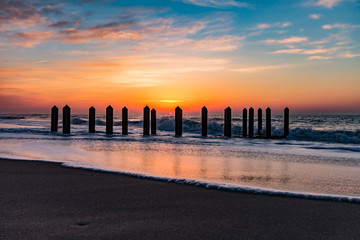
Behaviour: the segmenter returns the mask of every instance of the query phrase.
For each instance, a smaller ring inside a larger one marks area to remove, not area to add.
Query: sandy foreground
[[[360,204],[258,195],[205,189],[200,187],[148,180],[117,174],[61,167],[58,163],[0,160],[0,239],[165,239],[360,239]]]

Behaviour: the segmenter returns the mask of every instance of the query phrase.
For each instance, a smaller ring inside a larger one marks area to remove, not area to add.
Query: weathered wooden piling
[[[254,109],[251,107],[249,110],[249,136],[248,134],[249,138],[253,138],[254,134]]]
[[[227,107],[224,112],[224,136],[229,137],[231,137],[232,133],[231,128],[232,127],[231,124],[231,108],[229,107]]]
[[[51,109],[51,132],[57,132],[58,130],[58,108],[55,106],[54,105]]]
[[[157,110],[153,109],[151,111],[151,134],[156,134],[156,111]]]
[[[266,110],[266,137],[269,138],[271,137],[271,109],[268,107]]]
[[[143,135],[149,135],[150,131],[150,108],[147,106],[146,106],[143,111]]]
[[[182,136],[182,109],[178,106],[177,108],[176,106],[175,113],[175,135],[178,136]]]
[[[124,135],[128,135],[128,110],[125,106],[122,110],[122,134]]]
[[[92,106],[93,107],[89,108],[89,133],[95,133],[95,108]]]
[[[106,134],[113,134],[113,108],[109,105],[106,109]]]
[[[206,137],[208,133],[207,134],[207,129],[208,115],[208,111],[206,107],[204,106],[202,109],[201,113],[201,117],[202,131],[202,136]]]
[[[247,137],[247,110],[245,107],[243,110],[243,122],[242,135],[243,137]]]
[[[65,134],[69,134],[70,132],[70,112],[71,110],[69,106],[67,104],[64,108],[63,106],[63,133]]]
[[[262,130],[262,110],[260,107],[258,110],[258,135],[260,135]]]
[[[289,109],[287,106],[284,110],[284,137],[287,137],[289,134]]]

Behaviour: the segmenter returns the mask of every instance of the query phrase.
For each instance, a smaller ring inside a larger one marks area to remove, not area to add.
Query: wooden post
[[[253,138],[254,134],[254,109],[251,107],[249,110],[249,137],[252,138]]]
[[[54,105],[51,109],[51,132],[57,132],[58,130],[58,108],[55,106]]]
[[[243,126],[242,133],[243,137],[247,137],[247,110],[245,107],[243,110]]]
[[[175,113],[175,135],[178,136],[182,136],[182,109],[178,106],[177,108],[176,106]]]
[[[269,138],[271,137],[271,109],[268,107],[266,110],[266,137]]]
[[[153,109],[151,111],[151,134],[156,134],[156,111],[157,110]]]
[[[109,105],[106,109],[106,134],[113,134],[113,108]]]
[[[89,110],[89,133],[95,133],[95,108],[92,106]]]
[[[228,107],[225,109],[224,116],[224,136],[229,137],[231,137],[232,133],[231,126],[231,109],[232,108]]]
[[[70,112],[71,110],[69,106],[67,104],[64,108],[63,106],[63,133],[65,134],[69,134],[70,132]]]
[[[284,137],[287,137],[289,134],[289,109],[287,106],[284,110]]]
[[[207,127],[208,115],[208,111],[206,107],[204,106],[202,109],[201,115],[202,115],[201,121],[202,125],[202,136],[206,137],[208,133],[207,132]]]
[[[122,134],[124,135],[128,135],[128,110],[125,106],[122,110]]]
[[[147,106],[146,106],[143,111],[143,135],[149,135],[150,129],[150,108]]]
[[[260,107],[258,110],[258,135],[260,135],[262,130],[262,110]]]

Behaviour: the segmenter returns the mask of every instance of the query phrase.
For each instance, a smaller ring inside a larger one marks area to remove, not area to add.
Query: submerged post
[[[122,110],[122,134],[124,135],[128,135],[128,110],[125,106]]]
[[[151,134],[156,134],[156,111],[157,110],[153,109],[151,111]]]
[[[70,132],[70,112],[71,110],[69,106],[67,104],[64,108],[63,106],[63,133],[65,134],[69,134]]]
[[[284,110],[284,137],[287,137],[289,134],[289,109],[287,106]]]
[[[95,108],[92,106],[89,110],[89,133],[95,133]]]
[[[243,126],[242,133],[243,137],[247,137],[247,110],[245,107],[243,110]]]
[[[58,130],[58,108],[55,106],[54,105],[51,109],[51,132],[57,132]]]
[[[109,105],[106,109],[106,134],[113,134],[113,108]]]
[[[225,109],[224,116],[224,136],[229,137],[231,137],[231,109],[232,108],[228,107]]]
[[[260,135],[262,130],[262,110],[260,107],[258,110],[258,135]]]
[[[149,135],[150,129],[150,108],[147,106],[146,106],[143,111],[144,116],[143,117],[143,135]]]
[[[253,138],[254,134],[254,109],[251,107],[249,110],[249,136],[248,134],[249,138]]]
[[[271,109],[268,107],[266,110],[266,137],[269,138],[271,137]]]
[[[175,135],[178,136],[182,136],[182,109],[178,106],[177,108],[176,106],[175,113]]]
[[[202,127],[202,136],[206,137],[207,135],[207,127],[208,115],[208,111],[206,107],[204,106],[202,109],[201,115],[202,115],[201,119]]]

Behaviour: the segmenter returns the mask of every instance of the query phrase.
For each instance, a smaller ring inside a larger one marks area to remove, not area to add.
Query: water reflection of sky
[[[138,141],[105,141],[95,140],[91,141],[75,140],[62,141],[34,139],[30,140],[24,139],[16,139],[14,140],[0,140],[0,157],[5,157],[23,159],[33,159],[59,161],[69,163],[74,166],[116,171],[122,171],[157,176],[176,178],[193,179],[211,182],[236,184],[238,185],[298,192],[305,192],[354,196],[360,197],[360,172],[359,159],[350,159],[327,156],[295,155],[288,151],[283,153],[279,152],[249,151],[236,145],[215,144],[184,144],[180,141],[168,143],[164,142]],[[261,150],[261,144],[257,147]]]

